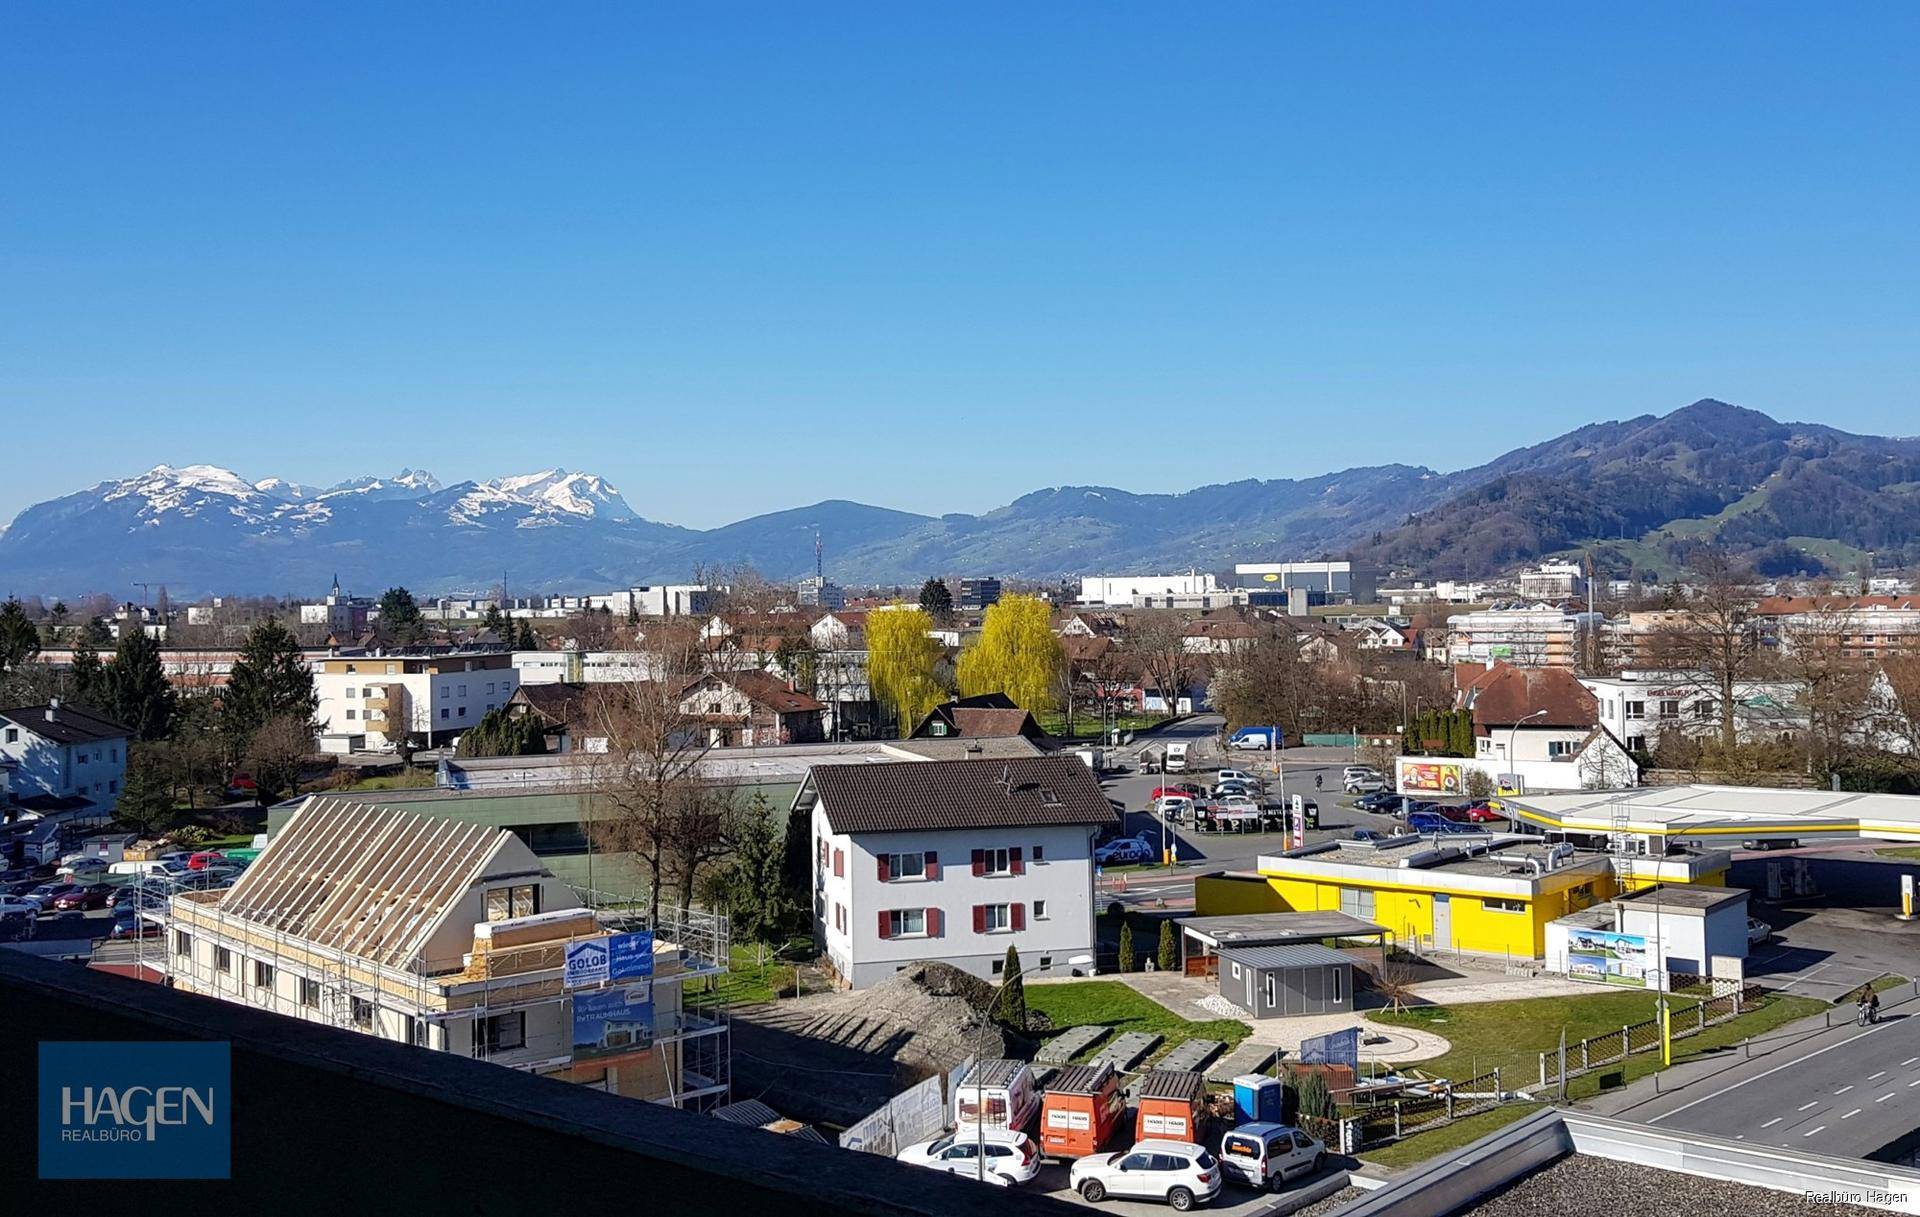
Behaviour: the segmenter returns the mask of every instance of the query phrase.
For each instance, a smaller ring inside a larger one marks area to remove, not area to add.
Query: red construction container
[[[1200,1072],[1155,1069],[1142,1075],[1137,1089],[1138,1101],[1135,1135],[1137,1139],[1155,1138],[1198,1143],[1202,1137],[1202,1120],[1205,1113],[1205,1078]]]
[[[1125,1113],[1125,1100],[1111,1061],[1096,1064],[1064,1067],[1047,1083],[1040,1126],[1042,1153],[1055,1158],[1073,1158],[1091,1155],[1107,1145]]]

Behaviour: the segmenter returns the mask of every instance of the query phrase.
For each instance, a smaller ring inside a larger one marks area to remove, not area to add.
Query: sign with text
[[[43,1042],[39,1044],[39,1177],[45,1179],[226,1179],[231,1177],[231,1062],[228,1042]]]
[[[649,930],[614,935],[609,940],[609,978],[614,981],[651,977],[654,972],[654,934]]]
[[[1321,1064],[1344,1065],[1357,1068],[1360,1031],[1355,1027],[1320,1036],[1306,1038],[1301,1041],[1299,1061],[1306,1064]]]
[[[610,975],[610,951],[607,939],[590,939],[567,944],[565,951],[565,987],[570,988],[607,982]]]
[[[650,983],[579,992],[572,996],[572,1050],[575,1061],[623,1055],[648,1048],[653,1042],[654,1011]]]
[[[1404,790],[1453,794],[1461,793],[1463,789],[1462,766],[1458,764],[1403,763],[1401,771],[1401,785]]]
[[[1303,848],[1305,842],[1306,821],[1303,796],[1294,793],[1291,800],[1291,847],[1295,849]]]

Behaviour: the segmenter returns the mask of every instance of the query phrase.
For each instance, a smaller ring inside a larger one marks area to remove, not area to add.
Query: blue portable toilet
[[[1257,1074],[1248,1074],[1233,1078],[1236,1125],[1254,1122],[1284,1123],[1284,1084],[1281,1079]]]

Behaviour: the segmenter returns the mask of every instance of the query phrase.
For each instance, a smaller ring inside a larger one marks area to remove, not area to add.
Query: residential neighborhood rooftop
[[[6,720],[49,740],[62,744],[85,743],[131,736],[131,728],[103,714],[88,708],[54,700],[44,703],[0,710],[0,720]]]
[[[1006,760],[949,760],[879,764],[824,764],[814,766],[800,796],[804,798],[809,787],[820,797],[833,832],[848,833],[1003,826],[1112,824],[1118,818],[1091,771],[1075,756],[1049,756]]]

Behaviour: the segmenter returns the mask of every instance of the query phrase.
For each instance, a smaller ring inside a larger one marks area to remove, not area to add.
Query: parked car
[[[100,858],[83,857],[72,862],[62,864],[56,871],[57,876],[72,882],[83,883],[96,880],[108,872],[109,864]]]
[[[1368,765],[1350,765],[1343,768],[1342,773],[1342,780],[1364,777],[1384,777],[1378,768]]]
[[[1389,840],[1389,834],[1377,830],[1363,829],[1354,829],[1350,838],[1357,841],[1380,842]]]
[[[1286,1180],[1313,1173],[1324,1165],[1326,1156],[1324,1143],[1289,1125],[1265,1122],[1253,1122],[1235,1127],[1223,1136],[1220,1160],[1225,1176],[1259,1190],[1281,1190]]]
[[[1348,794],[1368,794],[1384,791],[1388,788],[1385,779],[1377,775],[1365,776],[1343,777],[1343,791]]]
[[[1237,780],[1227,780],[1216,783],[1210,793],[1216,798],[1222,798],[1232,795],[1251,795],[1255,788],[1248,783]]]
[[[1124,1152],[1095,1155],[1075,1161],[1070,1173],[1070,1184],[1088,1203],[1098,1203],[1110,1196],[1119,1199],[1162,1199],[1177,1211],[1187,1211],[1214,1198],[1222,1187],[1222,1173],[1218,1158],[1197,1143],[1145,1138]]]
[[[224,856],[221,852],[213,850],[205,850],[189,854],[185,861],[187,866],[191,870],[201,870],[224,862]]]
[[[81,910],[107,907],[116,889],[111,885],[103,882],[81,886],[76,886],[54,896],[49,905],[54,910]]]
[[[898,1161],[1003,1186],[1027,1183],[1037,1176],[1041,1163],[1041,1157],[1031,1138],[1022,1132],[968,1127],[958,1133],[950,1133],[934,1140],[911,1146],[895,1155]]]
[[[1156,847],[1142,837],[1120,838],[1096,847],[1093,852],[1095,862],[1101,865],[1120,865],[1149,862],[1155,858],[1158,852]]]
[[[37,909],[33,906],[14,900],[0,900],[0,942],[23,941],[34,939],[37,929]]]
[[[1451,817],[1467,823],[1483,823],[1504,821],[1508,818],[1485,802],[1478,802],[1454,809]]]
[[[1743,840],[1743,848],[1752,851],[1765,851],[1796,848],[1800,847],[1800,842],[1793,838],[1762,838]]]
[[[1458,822],[1437,811],[1430,810],[1413,812],[1407,818],[1408,827],[1421,834],[1465,834],[1484,835],[1486,830],[1478,826]]]
[[[162,933],[162,926],[156,922],[144,920],[135,909],[127,908],[116,914],[109,937],[113,939],[137,938],[156,935]]]
[[[1749,917],[1747,921],[1747,935],[1750,945],[1762,944],[1774,935],[1774,929],[1766,922],[1757,918]]]
[[[1283,744],[1283,740],[1275,740],[1279,729],[1269,726],[1251,726],[1238,728],[1228,740],[1228,748],[1236,750],[1269,750],[1277,742]]]
[[[1204,790],[1200,785],[1193,783],[1170,783],[1156,787],[1149,796],[1151,801],[1157,801],[1164,798],[1177,797],[1193,797],[1203,794]]]
[[[1229,768],[1218,771],[1215,776],[1215,783],[1232,781],[1246,783],[1256,787],[1261,784],[1260,780],[1255,774]]]
[[[80,885],[66,882],[47,882],[19,896],[20,902],[30,905],[38,912],[48,912],[57,898],[69,892],[78,890]]]
[[[1221,809],[1232,810],[1256,810],[1260,807],[1258,801],[1249,794],[1241,793],[1232,793],[1222,796],[1216,794],[1216,803]]]
[[[1162,819],[1172,823],[1179,823],[1183,821],[1190,821],[1194,813],[1195,802],[1191,797],[1180,795],[1159,798],[1156,802],[1155,809]]]

